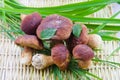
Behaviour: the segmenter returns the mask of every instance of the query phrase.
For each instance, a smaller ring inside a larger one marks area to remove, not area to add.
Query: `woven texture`
[[[50,74],[51,70],[50,68],[49,68],[45,70],[38,70],[31,66],[24,66],[21,64],[20,63],[20,57],[21,51],[20,47],[16,46],[11,40],[6,37],[5,37],[4,33],[1,33],[0,36],[0,80],[53,80],[53,74]],[[116,68],[109,66],[106,64],[95,64],[97,65],[92,65],[89,71],[99,76],[100,77],[104,80],[119,80],[120,78],[120,68]],[[19,2],[27,6],[40,7],[49,6],[53,6],[66,4],[78,2],[83,1],[81,0],[19,0]],[[104,44],[102,46],[102,51],[99,51],[95,52],[96,56],[100,57],[101,59],[105,60],[108,55],[115,49],[119,46],[119,42],[115,41],[104,41]],[[112,7],[108,6],[104,9],[99,11],[92,15],[90,16],[97,17],[109,17],[113,14],[111,12],[111,8]],[[120,61],[120,51],[119,51],[111,58],[110,59],[111,61],[118,62]],[[72,76],[69,72],[65,72],[69,75],[65,75],[63,78],[63,80],[68,80],[64,77],[69,76],[70,78],[70,80],[73,80],[73,74]],[[91,80],[96,80],[94,79],[93,79]],[[86,0],[82,0],[84,1]]]

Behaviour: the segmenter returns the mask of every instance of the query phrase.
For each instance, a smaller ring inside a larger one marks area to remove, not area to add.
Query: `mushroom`
[[[24,47],[28,47],[39,50],[43,49],[43,45],[41,40],[40,40],[34,35],[24,35],[19,37],[15,40],[15,44],[16,44],[23,47],[26,46]]]
[[[92,48],[99,48],[103,42],[101,36],[100,36],[97,34],[89,34],[88,37],[89,35],[88,45]]]
[[[54,46],[51,50],[51,55],[54,62],[61,70],[65,70],[67,67],[69,63],[70,59],[70,55],[68,49],[62,44],[58,44]]]
[[[21,27],[22,31],[26,33],[27,34],[31,35],[35,35],[36,34],[36,30],[39,24],[41,23],[42,19],[42,17],[38,14],[40,13],[35,12],[34,13],[27,15],[21,15],[22,22],[21,23]]]
[[[36,34],[37,32],[37,36],[41,39],[40,35],[42,31],[48,28],[52,28],[57,29],[57,30],[55,34],[51,39],[60,40],[64,40],[68,38],[69,38],[70,35],[72,31],[72,28],[73,24],[71,20],[65,17],[55,14],[47,16],[45,19],[43,19],[41,23],[37,29]]]
[[[62,44],[58,44],[54,46],[51,51],[51,56],[47,56],[42,54],[37,54],[33,56],[32,60],[32,64],[35,68],[39,69],[43,69],[53,64],[56,64],[61,70],[65,70],[67,67],[70,60],[70,57],[69,52],[66,47]]]
[[[33,50],[34,49],[40,50],[43,49],[43,45],[41,41],[37,39],[37,37],[33,35],[24,35],[19,37],[15,40],[15,44],[19,45],[20,46],[24,47],[23,51],[22,51],[20,60],[22,64],[26,65],[30,65],[32,60],[32,56]],[[32,50],[32,48],[33,48],[33,49]]]
[[[73,48],[73,53],[72,51],[74,59],[78,60],[78,63],[79,67],[85,69],[89,67],[91,63],[91,59],[94,57],[94,53],[92,49],[88,46],[84,44],[79,44],[81,45],[78,45]]]
[[[79,37],[75,37],[72,33],[71,35],[66,41],[68,49],[69,49],[71,53],[73,49],[76,45],[81,44],[87,44],[89,39],[88,35],[88,31],[86,26],[82,24],[82,26],[81,24],[82,30]]]
[[[33,49],[28,47],[24,47],[23,51],[22,51],[20,60],[21,64],[28,65],[30,65],[32,61],[32,57]]]

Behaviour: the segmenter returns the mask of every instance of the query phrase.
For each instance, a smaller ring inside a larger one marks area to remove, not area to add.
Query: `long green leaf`
[[[96,33],[100,31],[100,30],[104,28],[107,23],[108,22],[104,22],[103,24],[99,26],[95,29],[93,29],[95,30],[90,33]],[[119,10],[118,12],[113,15],[110,19],[112,19],[117,16],[120,12]]]
[[[106,60],[110,59],[116,52],[120,50],[120,47],[117,47],[117,48],[113,50],[111,54],[106,58]]]
[[[101,6],[91,7],[86,10],[80,11],[75,14],[75,15],[80,16],[78,15],[83,16],[89,15],[99,10],[103,9],[106,5],[104,6],[105,5]]]
[[[46,8],[38,8],[39,10],[49,10],[52,9],[52,10],[61,11],[63,12],[63,9],[64,11],[71,11],[71,10],[74,10],[79,8],[88,8],[88,7],[93,7],[94,6],[106,5],[106,4],[114,3],[114,2],[120,2],[119,0],[93,0],[93,1],[89,1],[89,2],[87,1],[87,2],[72,3],[74,4],[62,5],[62,6],[56,6],[56,7],[46,7]],[[13,5],[13,6],[17,6],[17,5]],[[10,1],[9,2],[10,2]],[[37,8],[36,9],[37,9]]]
[[[75,16],[71,16],[68,14],[69,15],[64,14],[60,14],[67,17],[76,22],[87,22],[100,23],[104,23],[105,22],[115,24],[120,24],[120,19],[115,19],[101,18],[93,18],[85,17]],[[16,12],[23,13],[30,13],[34,11],[25,10],[21,10],[17,9],[18,10],[15,9]],[[13,12],[15,11],[11,9],[0,8],[0,10],[8,11]],[[47,15],[50,14],[52,13],[50,13],[42,12]]]
[[[102,39],[106,41],[117,40],[119,40],[120,42],[120,38],[114,37],[115,36],[104,35],[98,34],[101,35]]]
[[[120,31],[120,25],[116,26],[117,25],[104,25],[106,26],[102,29],[105,30],[109,30]],[[99,25],[100,27],[100,24],[85,24],[88,28],[92,29],[96,29]]]
[[[93,61],[102,63],[106,63],[115,65],[120,66],[120,63],[110,61],[98,59],[96,58],[91,60],[93,60]]]
[[[65,16],[76,22],[86,22],[99,23],[104,23],[105,22],[113,24],[120,24],[120,19],[115,19],[101,18],[96,18],[84,17],[76,16],[64,15],[63,13],[63,16]]]

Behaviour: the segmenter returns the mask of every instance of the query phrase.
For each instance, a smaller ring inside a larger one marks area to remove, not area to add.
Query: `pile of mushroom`
[[[101,45],[102,41],[101,37],[99,35],[95,34],[88,34],[88,31],[86,26],[82,24],[83,25],[79,24],[82,28],[81,32],[79,36],[80,37],[75,37],[72,31],[74,25],[72,21],[69,19],[65,17],[55,14],[50,15],[43,19],[42,18],[40,14],[36,12],[33,13],[28,15],[21,15],[21,30],[26,34],[21,36],[20,36],[15,40],[15,44],[16,44],[19,46],[23,47],[23,51],[21,53],[21,63],[25,65],[31,65],[31,64],[37,69],[44,69],[54,64],[59,67],[60,70],[64,70],[67,69],[72,56],[76,61],[77,59],[78,65],[79,67],[84,69],[89,68],[90,65],[92,61],[91,61],[94,56],[94,50],[93,52],[92,48],[97,48]],[[47,29],[50,28],[56,29],[56,31],[54,35],[49,39],[46,41],[50,41],[50,47],[51,51],[50,56],[46,55],[42,53],[37,54],[33,55],[33,54],[36,50],[40,50],[44,49],[43,41],[40,35],[41,35],[43,30]],[[67,44],[64,44],[65,43]]]

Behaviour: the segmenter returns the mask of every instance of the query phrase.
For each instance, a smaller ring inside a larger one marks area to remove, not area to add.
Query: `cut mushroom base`
[[[33,56],[32,61],[32,65],[37,69],[44,69],[53,64],[54,64],[53,61],[53,60],[51,56],[47,56],[43,54],[37,54]]]
[[[56,34],[50,39],[60,40],[64,40],[68,38],[69,38],[70,35],[72,31],[73,24],[71,20],[62,16],[55,14],[48,16],[44,19],[43,19],[41,23],[37,29],[37,33],[36,31],[38,37],[41,39],[41,37],[39,36],[43,30],[47,29],[48,28],[53,28],[57,29]]]

